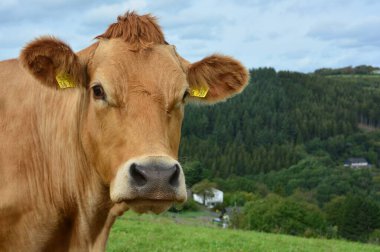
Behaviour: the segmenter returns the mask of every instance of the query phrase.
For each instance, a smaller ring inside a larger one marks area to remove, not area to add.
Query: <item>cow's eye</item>
[[[189,95],[190,94],[188,90],[186,90],[183,96],[183,101],[185,101],[185,100]]]
[[[103,87],[100,85],[96,85],[92,87],[93,91],[94,98],[97,99],[105,99],[105,93]]]

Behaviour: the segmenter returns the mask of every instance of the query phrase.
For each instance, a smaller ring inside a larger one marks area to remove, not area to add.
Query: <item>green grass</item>
[[[202,224],[200,220],[201,216],[197,214],[190,214],[184,217],[173,217],[174,215],[167,214],[163,216],[143,215],[138,215],[131,213],[127,213],[116,221],[112,229],[108,243],[107,251],[197,251],[275,251],[345,251],[361,252],[370,251],[380,251],[379,246],[336,240],[314,239],[309,239],[284,235],[271,234],[249,231],[222,229],[212,226],[209,222]]]

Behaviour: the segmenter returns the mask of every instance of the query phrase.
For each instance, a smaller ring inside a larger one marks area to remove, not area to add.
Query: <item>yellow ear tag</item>
[[[208,93],[209,89],[208,87],[202,86],[202,87],[194,89],[191,89],[190,95],[194,97],[197,97],[202,98],[206,97],[207,93]]]
[[[63,89],[68,88],[72,88],[76,87],[75,83],[67,73],[59,73],[61,74],[57,74],[56,79],[59,86],[59,88]]]

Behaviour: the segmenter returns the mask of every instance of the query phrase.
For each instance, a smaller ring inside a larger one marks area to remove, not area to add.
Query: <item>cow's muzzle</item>
[[[166,156],[151,156],[142,158],[130,160],[121,168],[120,168],[113,184],[111,184],[111,199],[115,202],[126,202],[131,209],[141,213],[149,211],[159,213],[164,211],[176,202],[184,202],[186,199],[186,192],[185,181],[182,169],[179,163],[175,160]]]
[[[134,187],[143,198],[148,198],[159,199],[163,196],[165,200],[168,197],[163,195],[172,195],[175,199],[175,193],[177,188],[179,184],[179,177],[181,170],[178,164],[169,164],[153,162],[141,165],[134,163],[132,163],[129,170],[130,174],[130,182],[132,187]]]

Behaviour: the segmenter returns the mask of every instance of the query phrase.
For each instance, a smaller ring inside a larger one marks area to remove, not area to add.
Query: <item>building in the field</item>
[[[221,191],[215,188],[211,188],[211,193],[213,196],[208,197],[204,195],[200,194],[195,194],[194,192],[193,197],[194,201],[195,201],[206,206],[210,208],[215,206],[215,205],[219,203],[223,203],[223,197],[224,193]]]
[[[363,168],[367,168],[371,166],[365,158],[349,158],[344,162],[344,166],[356,169]]]

